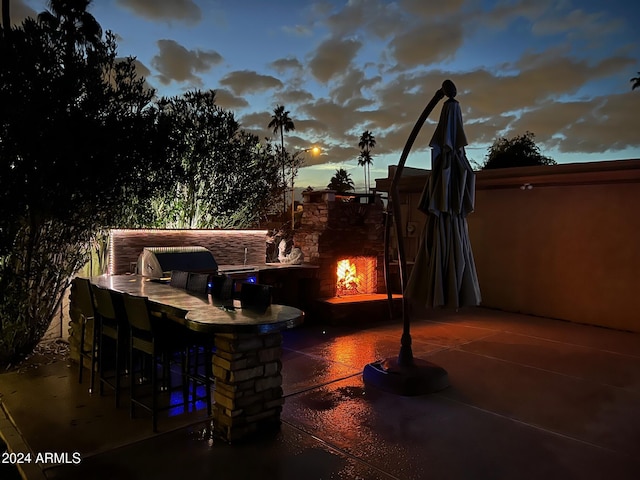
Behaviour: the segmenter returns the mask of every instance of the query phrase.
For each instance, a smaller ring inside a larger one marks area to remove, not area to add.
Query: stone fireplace
[[[303,213],[300,226],[295,232],[295,244],[304,252],[305,262],[318,266],[317,277],[319,285],[318,297],[323,299],[361,295],[372,295],[385,293],[384,274],[384,240],[383,203],[377,196],[341,197],[331,190],[303,192]]]

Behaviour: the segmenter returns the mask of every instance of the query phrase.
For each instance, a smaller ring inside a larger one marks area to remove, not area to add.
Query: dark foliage
[[[346,170],[341,168],[336,170],[336,172],[332,178],[327,186],[328,189],[333,190],[340,194],[344,194],[355,189],[354,183],[349,174]]]
[[[482,168],[487,169],[542,165],[554,165],[557,163],[552,158],[542,155],[539,148],[535,143],[534,138],[534,134],[530,132],[509,139],[503,138],[498,139],[494,143],[488,150],[487,158]]]
[[[168,125],[171,149],[167,158],[171,168],[175,172],[172,186],[154,198],[155,226],[178,228],[242,228],[257,227],[283,189],[278,179],[279,161],[270,143],[261,144],[257,136],[241,130],[232,112],[223,110],[215,104],[215,91],[190,91],[182,96],[162,99],[159,103],[159,122]]]
[[[0,219],[0,364],[5,364],[30,351],[46,330],[62,299],[70,278],[86,261],[91,242],[103,228],[123,223],[123,219],[141,218],[141,206],[169,176],[164,172],[165,138],[150,102],[153,92],[145,90],[143,79],[136,78],[132,59],[117,60],[114,36],[107,31],[106,38],[77,36],[78,32],[60,26],[67,25],[63,14],[58,23],[27,19],[23,25],[0,39]],[[68,15],[83,14],[72,10]]]

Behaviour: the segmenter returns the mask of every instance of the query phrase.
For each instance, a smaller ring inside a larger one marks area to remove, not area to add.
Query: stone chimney
[[[305,262],[318,266],[319,297],[327,298],[336,296],[337,272],[337,262],[344,259],[359,257],[372,257],[375,261],[375,272],[377,288],[375,293],[384,293],[384,228],[383,205],[381,199],[376,194],[340,196],[331,190],[303,191],[303,212],[300,228],[295,231],[294,241],[304,254]]]

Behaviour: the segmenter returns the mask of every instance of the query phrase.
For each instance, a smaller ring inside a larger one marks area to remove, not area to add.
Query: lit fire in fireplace
[[[355,263],[351,263],[349,259],[338,261],[337,268],[337,296],[353,294],[358,294],[359,290],[360,280],[357,274]]]
[[[354,257],[341,260],[337,262],[337,269],[336,296],[367,294],[375,293],[375,258],[365,257]]]

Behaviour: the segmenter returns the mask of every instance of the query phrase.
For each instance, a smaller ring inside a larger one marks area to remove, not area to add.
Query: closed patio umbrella
[[[388,286],[388,240],[389,218],[394,218],[398,251],[398,262],[403,293],[402,303],[403,329],[399,356],[367,364],[363,372],[363,382],[386,391],[403,395],[416,395],[438,391],[448,386],[448,374],[443,368],[430,362],[413,358],[407,302],[410,300],[428,307],[444,306],[457,307],[464,305],[478,305],[481,297],[467,229],[466,216],[474,210],[475,175],[468,162],[464,149],[467,144],[462,124],[462,117],[459,104],[454,98],[457,92],[455,85],[449,80],[445,80],[419,118],[407,141],[391,183],[389,205],[385,235],[385,274],[389,299],[391,295]],[[439,122],[430,144],[432,148],[432,171],[421,197],[419,208],[429,215],[410,279],[406,281],[406,264],[398,194],[398,184],[410,149],[426,119],[435,106],[445,95],[450,98],[444,104]]]
[[[465,148],[467,142],[463,127],[461,110],[458,102],[453,97],[445,101],[437,127],[430,143],[432,150],[432,170],[417,208],[428,215],[425,231],[422,236],[413,268],[404,292],[406,297],[425,307],[445,307],[476,306],[481,302],[481,296],[469,237],[466,216],[474,210],[475,186],[475,175],[466,157]]]

